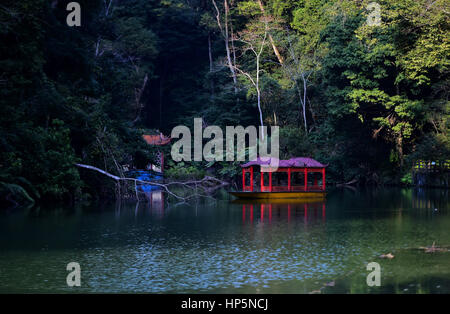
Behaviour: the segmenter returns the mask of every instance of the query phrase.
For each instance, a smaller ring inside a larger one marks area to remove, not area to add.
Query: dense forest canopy
[[[360,184],[410,183],[408,175],[414,159],[446,160],[450,157],[449,120],[449,0],[378,0],[381,17],[380,25],[368,25],[368,16],[373,13],[366,0],[163,0],[78,0],[81,7],[81,26],[69,27],[66,22],[68,0],[2,0],[0,8],[0,191],[2,199],[14,203],[30,199],[78,199],[87,195],[96,197],[109,195],[112,184],[106,179],[74,167],[75,162],[83,162],[120,175],[120,165],[127,164],[141,168],[155,156],[155,149],[142,141],[142,134],[170,134],[172,128],[179,124],[191,126],[195,117],[203,118],[205,125],[256,125],[280,125],[281,157],[310,156],[330,165],[328,170],[330,182],[345,182],[356,179]],[[181,166],[169,161],[168,172],[201,175],[207,169],[231,180],[237,172],[237,164],[199,162]]]

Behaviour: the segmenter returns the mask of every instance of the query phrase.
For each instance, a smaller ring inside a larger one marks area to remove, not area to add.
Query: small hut
[[[171,139],[172,138],[164,136],[161,132],[159,135],[143,135],[143,139],[147,142],[147,144],[155,146],[162,146],[170,144]],[[158,155],[159,165],[149,164],[147,171],[148,170],[154,170],[152,171],[163,173],[164,169],[164,153],[160,150],[158,150]]]
[[[241,165],[242,169],[242,192],[232,192],[232,194],[238,197],[249,198],[301,198],[324,197],[326,188],[325,169],[328,166],[308,157],[298,157],[285,160],[280,160],[272,158],[258,159]],[[255,177],[259,175],[260,184],[255,184]],[[283,174],[284,178],[280,178],[279,174]],[[276,175],[275,181],[273,180]]]

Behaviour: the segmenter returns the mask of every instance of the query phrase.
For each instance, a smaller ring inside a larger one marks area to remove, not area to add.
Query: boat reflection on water
[[[164,209],[165,205],[164,200],[164,192],[159,188],[150,191],[144,192],[145,197],[146,201],[143,206],[149,210],[151,214],[155,214],[159,217],[162,218],[164,215]]]
[[[147,202],[147,206],[154,209],[158,209],[162,211],[164,211],[164,194],[162,190],[161,189],[157,189],[149,192],[144,192]]]
[[[164,217],[165,213],[165,203],[164,192],[160,188],[149,191],[140,192],[140,201],[135,203],[134,208],[134,216],[149,214],[159,219]],[[122,207],[128,207],[126,203],[120,202],[116,202],[115,215],[118,220],[122,214]]]
[[[321,219],[322,221],[326,220],[326,200],[311,200],[279,199],[280,200],[273,199],[267,200],[263,199],[251,200],[238,199],[231,202],[234,204],[242,204],[242,222],[244,223],[256,220],[262,223],[266,222],[270,223],[274,220],[280,221],[286,219],[288,223],[293,219],[302,219],[305,224],[309,221]]]
[[[449,193],[449,189],[429,189],[417,188],[410,192],[411,198],[411,203],[412,208],[419,209],[423,209],[436,211],[444,209],[448,207]]]

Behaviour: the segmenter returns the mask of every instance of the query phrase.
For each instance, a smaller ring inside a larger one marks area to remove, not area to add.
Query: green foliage
[[[401,179],[401,183],[405,184],[406,185],[411,185],[413,183],[412,180],[412,173],[410,172],[406,173]]]
[[[47,129],[40,127],[35,128],[32,133],[25,129],[22,135],[26,137],[20,139],[22,147],[20,151],[16,152],[7,152],[3,153],[4,161],[0,167],[1,180],[5,182],[9,182],[9,187],[15,187],[10,190],[12,194],[24,195],[25,199],[33,198],[27,194],[30,193],[34,198],[38,198],[42,195],[47,198],[58,199],[69,197],[79,197],[82,184],[78,171],[75,166],[77,160],[70,142],[69,134],[69,130],[62,121],[55,119]]]
[[[77,159],[71,146],[69,135],[70,131],[61,120],[56,119],[52,121],[51,126],[47,129],[38,127],[36,131],[36,136],[40,138],[35,147],[33,159],[24,164],[29,177],[34,182],[38,182],[36,187],[41,195],[46,195],[53,198],[62,198],[70,193],[75,196],[79,196],[80,192],[79,189],[82,185],[78,171],[75,166]]]
[[[448,19],[443,19],[441,13],[434,11],[438,17],[430,17],[434,26],[429,28],[422,18],[413,17],[421,8],[422,2],[405,5],[402,0],[382,4],[383,24],[376,27],[366,26],[363,14],[359,14],[357,9],[350,15],[341,13],[336,16],[322,33],[322,37],[328,45],[329,50],[322,62],[322,84],[329,115],[325,122],[330,124],[336,132],[335,136],[342,136],[348,142],[358,143],[359,149],[345,151],[342,157],[350,162],[359,154],[358,160],[371,160],[372,166],[363,169],[402,166],[407,155],[415,155],[415,142],[429,132],[430,125],[426,115],[436,116],[435,99],[440,97],[430,87],[444,79],[443,75],[446,71],[447,58],[443,54],[446,48],[445,39],[442,45],[431,48],[430,44],[422,40],[424,34],[431,32],[439,37],[441,32],[437,24],[448,25]],[[434,58],[434,63],[421,59],[422,70],[417,70],[418,63],[411,61],[412,56],[425,49],[432,49],[430,58]],[[362,152],[369,144],[372,155]],[[448,132],[442,131],[441,136],[448,138]],[[413,71],[425,75],[420,78]],[[355,131],[359,131],[359,136],[355,137]],[[429,72],[429,66],[435,67]],[[390,163],[383,162],[389,158]],[[428,87],[424,86],[427,81]]]
[[[300,156],[311,157],[315,151],[314,143],[312,143],[311,139],[306,135],[304,129],[300,128],[292,127],[288,126],[280,129],[280,159],[288,159]]]
[[[205,175],[205,170],[201,167],[197,167],[193,164],[187,164],[184,162],[175,163],[170,161],[169,166],[165,173],[165,176],[171,179],[179,180],[198,179],[202,179]]]
[[[202,117],[206,125],[259,125],[255,85],[240,71],[238,83],[234,84],[226,56],[224,36],[225,14],[223,2],[217,1],[221,29],[216,20],[217,12],[211,1],[157,0],[112,1],[112,7],[107,8],[108,0],[79,0],[83,10],[81,27],[68,27],[66,6],[69,1],[4,0],[0,8],[0,196],[10,203],[41,199],[75,199],[87,193],[96,196],[110,195],[114,184],[108,179],[74,167],[75,162],[90,164],[119,175],[123,164],[142,168],[156,157],[157,148],[148,146],[142,139],[142,134],[169,134],[174,126],[181,124],[191,126],[194,117]],[[383,176],[397,178],[398,182],[409,183],[406,173],[416,159],[447,160],[450,154],[448,84],[450,46],[447,1],[407,0],[380,1],[382,22],[381,26],[368,26],[366,6],[370,1],[324,1],[264,0],[264,15],[257,1],[229,1],[228,32],[232,63],[242,71],[255,77],[256,65],[249,43],[257,44],[265,40],[260,59],[260,91],[264,124],[280,126],[281,157],[310,156],[328,164],[328,182],[339,182]],[[239,162],[174,164],[168,160],[167,175],[176,178],[199,178],[207,172],[232,180],[240,175]],[[302,108],[303,95],[306,101],[306,129]],[[273,51],[275,46],[283,58],[283,65]]]

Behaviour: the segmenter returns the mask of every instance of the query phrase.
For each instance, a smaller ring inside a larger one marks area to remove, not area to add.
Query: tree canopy
[[[178,124],[191,125],[194,117],[201,117],[206,125],[265,125],[279,125],[281,129],[281,157],[309,156],[329,164],[329,182],[342,182],[356,179],[363,183],[399,183],[416,159],[447,160],[450,155],[449,124],[449,16],[447,0],[379,0],[381,23],[373,26],[367,23],[369,1],[339,0],[189,0],[78,0],[82,9],[80,27],[69,27],[66,23],[68,0],[4,0],[0,6],[0,189],[1,197],[14,203],[24,199],[77,199],[85,195],[97,197],[107,195],[112,185],[107,181],[75,168],[74,164],[81,161],[112,172],[118,172],[124,163],[140,168],[155,156],[155,150],[142,140],[142,134],[168,134]],[[235,166],[222,164],[214,168],[219,174],[233,178]],[[192,169],[201,169],[211,165],[192,164]],[[169,167],[178,167],[169,161]]]

